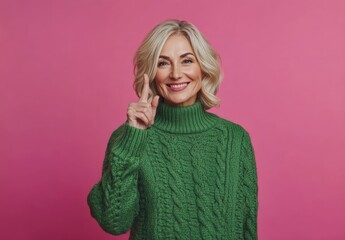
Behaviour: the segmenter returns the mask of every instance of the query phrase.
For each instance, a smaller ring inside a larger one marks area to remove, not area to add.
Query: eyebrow
[[[189,52],[185,53],[181,55],[180,54],[180,58],[183,58],[189,55],[193,55],[194,57],[194,54]],[[159,58],[164,58],[162,59],[170,60],[170,58],[169,57],[164,55],[160,55]]]

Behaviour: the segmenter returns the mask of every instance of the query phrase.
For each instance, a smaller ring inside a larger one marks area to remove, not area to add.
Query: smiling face
[[[163,47],[159,57],[156,76],[155,77],[156,86],[160,96],[164,99],[164,102],[174,106],[189,106],[195,103],[197,97],[197,93],[200,91],[201,87],[202,74],[201,69],[190,44],[186,37],[182,35],[173,35],[168,38]]]

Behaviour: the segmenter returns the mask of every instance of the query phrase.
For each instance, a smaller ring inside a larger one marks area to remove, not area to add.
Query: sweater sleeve
[[[91,214],[97,221],[104,231],[114,235],[119,235],[127,232],[130,228],[135,217],[139,210],[139,193],[137,183],[138,178],[139,158],[143,151],[145,139],[147,138],[147,130],[138,129],[130,126],[126,123],[113,132],[108,143],[103,164],[102,172],[102,176],[99,182],[93,187],[88,195],[87,200]]]
[[[257,171],[255,157],[254,152],[249,134],[245,130],[244,132],[243,139],[241,149],[241,154],[243,158],[244,174],[244,190],[245,204],[244,227],[244,239],[249,240],[258,239],[257,232],[257,223],[258,201],[258,194]]]

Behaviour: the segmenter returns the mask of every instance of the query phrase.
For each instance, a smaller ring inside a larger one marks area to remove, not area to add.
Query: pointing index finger
[[[149,79],[147,74],[144,74],[144,83],[140,99],[138,100],[141,102],[145,102],[146,104],[148,100],[149,88]]]

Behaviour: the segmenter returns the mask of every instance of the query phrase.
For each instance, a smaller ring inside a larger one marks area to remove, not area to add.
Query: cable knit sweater
[[[257,239],[257,219],[258,201],[257,196],[258,190],[255,158],[250,138],[246,130],[239,125],[204,111],[200,102],[187,107],[173,107],[161,102],[158,107],[154,125],[145,130],[134,128],[125,123],[112,133],[106,150],[101,179],[92,189],[88,196],[88,203],[92,215],[106,232],[116,235],[122,234],[130,230],[130,239],[166,240],[173,239],[183,240],[200,239],[211,240],[222,239],[226,240]]]

